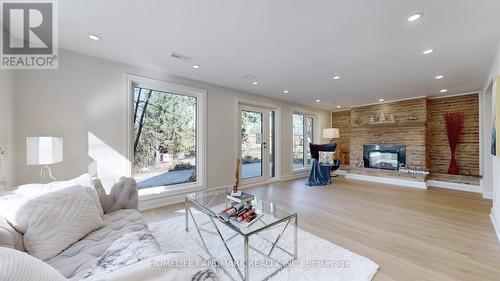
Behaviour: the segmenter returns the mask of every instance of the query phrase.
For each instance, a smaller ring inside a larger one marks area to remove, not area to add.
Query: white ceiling
[[[109,0],[59,0],[60,46],[65,49],[224,86],[248,92],[328,109],[376,102],[380,97],[388,100],[422,96],[440,96],[440,89],[448,89],[448,94],[476,91],[484,84],[500,35],[500,1],[496,0],[291,0],[143,0],[139,1]],[[169,57],[172,51],[192,57],[192,62],[185,62]],[[424,12],[423,19],[413,23],[407,21],[408,16],[416,12]],[[242,77],[246,73],[256,77],[259,85],[255,86]],[[103,40],[94,42],[86,37],[90,33],[99,35]],[[425,56],[420,53],[429,48],[436,49],[433,54]],[[191,67],[194,63],[202,66],[197,71]],[[435,80],[437,74],[443,74],[445,79]],[[331,79],[336,74],[343,76],[338,80]],[[289,94],[283,94],[283,90],[289,90]]]

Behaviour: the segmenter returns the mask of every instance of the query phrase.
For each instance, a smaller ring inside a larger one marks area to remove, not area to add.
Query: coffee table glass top
[[[287,220],[292,217],[296,216],[296,212],[290,210],[281,204],[274,202],[269,202],[261,200],[256,197],[252,200],[252,204],[255,209],[258,216],[254,222],[248,226],[240,226],[235,223],[225,221],[219,217],[219,213],[224,209],[231,206],[233,202],[225,197],[229,192],[225,189],[216,189],[212,190],[202,191],[186,195],[186,199],[194,203],[199,207],[210,213],[213,217],[217,217],[222,222],[226,225],[244,236],[250,235]]]

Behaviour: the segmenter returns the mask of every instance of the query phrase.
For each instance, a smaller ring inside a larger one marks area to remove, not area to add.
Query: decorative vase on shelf
[[[370,116],[369,118],[369,122],[372,123],[375,121],[373,116]]]
[[[381,112],[379,119],[380,122],[384,122],[386,120],[385,117],[384,112]]]
[[[392,114],[390,114],[390,121],[393,122],[395,121],[395,116]]]

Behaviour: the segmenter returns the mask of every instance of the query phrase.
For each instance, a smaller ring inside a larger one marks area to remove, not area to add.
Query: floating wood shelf
[[[422,127],[426,125],[427,124],[423,121],[419,120],[401,120],[397,121],[386,121],[382,122],[378,121],[372,122],[366,122],[355,124],[354,122],[351,127],[353,128],[372,127],[380,127],[384,126],[389,127]]]
[[[352,125],[355,127],[366,126],[380,126],[389,125],[393,125],[397,123],[395,119],[394,121],[377,121],[365,123],[360,124],[356,124]]]
[[[396,120],[391,121],[389,120],[385,121],[376,121],[367,123],[367,125],[391,125],[396,124]]]

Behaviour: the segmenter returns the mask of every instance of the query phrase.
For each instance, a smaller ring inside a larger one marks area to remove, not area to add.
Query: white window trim
[[[306,156],[304,153],[304,167],[302,168],[294,169],[293,154],[293,114],[299,114],[304,116],[304,120],[303,127],[305,137],[306,129],[306,125],[305,118],[309,117],[313,118],[313,142],[318,144],[319,136],[319,114],[315,112],[307,110],[301,109],[292,109],[291,120],[291,134],[292,138],[291,149],[291,162],[290,162],[292,174],[303,173],[310,170],[311,166],[306,164]],[[304,141],[304,149],[306,149],[306,145]]]
[[[134,155],[133,150],[134,125],[133,122],[133,85],[154,90],[165,92],[196,97],[197,99],[197,129],[196,164],[196,182],[166,186],[155,187],[139,190],[139,196],[140,200],[155,199],[159,197],[171,196],[182,193],[186,193],[204,189],[206,188],[206,123],[206,90],[168,82],[164,81],[130,74],[127,74],[127,109],[126,128],[127,136],[125,145],[126,145],[128,154],[127,157],[130,162],[130,167],[128,176],[132,176]]]

